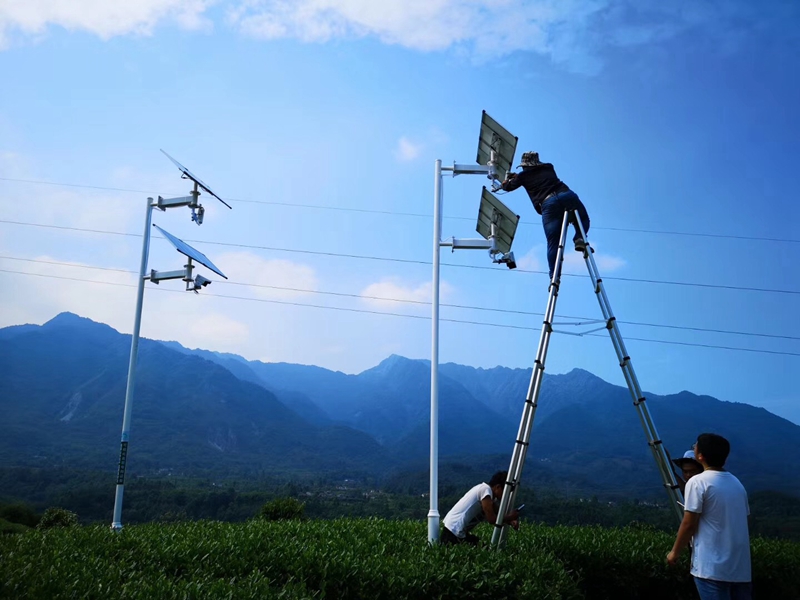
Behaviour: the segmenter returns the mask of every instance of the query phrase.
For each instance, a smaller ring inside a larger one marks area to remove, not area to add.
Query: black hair
[[[703,433],[698,436],[697,440],[696,449],[697,453],[702,454],[705,461],[710,467],[721,469],[724,465],[730,452],[730,444],[727,439],[719,435],[711,433]]]
[[[503,485],[505,484],[507,477],[507,471],[499,471],[494,474],[490,480],[488,485],[491,487],[502,484]]]

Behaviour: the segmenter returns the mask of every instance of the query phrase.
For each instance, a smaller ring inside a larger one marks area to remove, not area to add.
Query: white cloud
[[[28,275],[1,273],[3,280],[0,296],[0,327],[21,323],[43,323],[59,313],[69,311],[108,324],[120,331],[130,333],[134,317],[137,274],[125,272],[126,267],[119,267],[120,271],[110,270],[86,269],[84,263],[41,255],[32,258],[40,262],[31,262],[0,260],[0,268],[24,272]],[[230,316],[228,311],[201,301],[196,295],[183,292],[183,282],[163,282],[157,287],[147,283],[143,308],[142,336],[159,339],[174,339],[189,347],[209,347],[232,352],[246,342],[249,336],[249,328],[245,323]],[[62,265],[45,264],[54,261]]]
[[[224,293],[239,295],[246,289],[248,296],[270,299],[289,299],[309,295],[305,290],[313,292],[318,288],[318,280],[315,270],[309,266],[282,259],[265,259],[250,252],[228,252],[215,257],[215,263],[229,278],[229,282],[256,284],[252,287],[222,285],[220,289],[225,288]]]
[[[395,157],[402,162],[409,162],[419,157],[423,148],[422,144],[415,143],[404,136],[398,140],[398,144],[395,153]]]
[[[361,292],[361,296],[370,296],[362,300],[366,304],[377,308],[386,309],[391,308],[396,309],[400,306],[415,303],[419,306],[424,306],[420,303],[430,304],[432,300],[432,286],[431,282],[416,284],[405,282],[398,278],[389,278],[369,285]],[[444,302],[454,294],[454,287],[445,281],[440,281],[440,302]]]
[[[518,268],[527,271],[546,271],[546,249],[542,246],[536,246],[515,260]]]
[[[0,176],[11,178],[22,178],[28,171],[28,166],[25,157],[15,152],[0,150]]]
[[[0,3],[0,47],[7,45],[12,31],[35,36],[43,35],[51,25],[74,31],[86,31],[104,39],[127,34],[150,35],[160,22],[171,21],[186,29],[196,29],[206,27],[211,23],[202,16],[211,2],[203,0],[7,0]]]
[[[477,52],[498,55],[521,49],[545,50],[547,43],[543,26],[562,20],[565,12],[555,0],[523,3],[507,0],[385,0],[378,2],[370,0],[247,0],[230,13],[230,20],[246,34],[266,39],[294,38],[307,42],[325,42],[335,38],[353,38],[373,36],[388,44],[395,44],[423,51],[440,50],[467,43],[474,45]]]
[[[72,31],[85,31],[106,39],[121,35],[151,35],[157,26],[171,23],[185,29],[209,29],[214,25],[206,14],[211,4],[222,4],[227,12],[227,24],[246,35],[263,39],[294,39],[308,43],[322,43],[339,39],[377,38],[381,42],[426,52],[450,50],[465,51],[475,60],[484,61],[521,51],[541,54],[576,71],[593,73],[601,69],[604,50],[616,47],[647,47],[696,30],[709,47],[728,52],[740,45],[748,34],[766,30],[787,30],[799,12],[795,2],[750,4],[741,0],[708,0],[704,2],[663,2],[656,0],[75,0],[1,0],[0,5],[0,48],[7,47],[14,35],[42,37],[52,25]]]
[[[775,23],[788,9],[766,9],[733,0],[698,3],[666,3],[652,0],[382,0],[245,0],[229,11],[229,22],[247,35],[264,39],[292,38],[305,42],[325,42],[335,39],[374,37],[385,43],[423,51],[438,51],[454,48],[467,49],[475,59],[483,60],[522,51],[546,55],[579,71],[596,72],[601,66],[600,52],[605,48],[641,46],[666,41],[693,29],[702,29],[703,36],[721,43],[731,39],[738,42],[743,31],[755,31],[766,23]]]
[[[595,253],[594,257],[599,273],[602,275],[619,270],[627,264],[623,258],[608,254],[602,254],[594,244]],[[573,251],[571,242],[568,246],[568,251],[564,259],[564,272],[573,273],[586,274],[587,270],[583,254]]]
[[[517,259],[518,268],[531,271],[548,272],[546,245],[537,245]],[[602,254],[593,243],[595,251],[594,258],[601,275],[619,270],[627,264],[624,258],[609,254]],[[572,245],[570,239],[564,259],[564,272],[583,274],[587,273],[583,254],[572,251]]]

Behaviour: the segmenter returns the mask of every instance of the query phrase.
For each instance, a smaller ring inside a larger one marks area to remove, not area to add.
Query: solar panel
[[[512,167],[518,139],[491,117],[484,110],[482,114],[481,127],[479,137],[477,157],[477,164],[487,165],[491,159],[491,151],[495,151],[495,168],[497,180],[504,180],[507,173]]]
[[[180,253],[203,265],[227,280],[227,278],[205,255],[183,241],[164,230],[157,225],[153,224],[176,249]]]
[[[520,216],[515,214],[485,187],[483,189],[476,231],[486,239],[491,237],[491,225],[494,219],[496,223],[496,248],[504,254],[510,251]]]
[[[162,149],[160,151],[180,170],[185,177],[190,179],[196,183],[200,187],[208,193],[216,198],[231,210],[233,208],[223,200],[216,194],[204,183],[187,169]]]

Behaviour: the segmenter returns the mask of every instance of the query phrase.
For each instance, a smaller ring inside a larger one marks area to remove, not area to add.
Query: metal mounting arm
[[[494,174],[494,167],[489,165],[456,164],[455,161],[452,167],[442,167],[441,171],[448,171],[452,172],[452,176],[463,175],[485,174],[493,179],[492,175]]]
[[[482,238],[463,239],[451,238],[440,241],[440,247],[451,247],[453,250],[458,249],[485,249],[490,251],[494,249],[494,240],[487,240]]]
[[[158,284],[162,281],[177,279],[181,279],[187,282],[187,283],[193,281],[192,274],[194,266],[190,257],[187,263],[182,270],[164,271],[160,272],[151,268],[150,275],[145,277],[144,280],[149,280],[153,283]],[[188,285],[186,290],[189,290]]]

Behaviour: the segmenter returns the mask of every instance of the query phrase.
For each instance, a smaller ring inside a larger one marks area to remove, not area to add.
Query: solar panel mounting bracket
[[[191,219],[199,225],[202,225],[205,210],[199,202],[200,189],[216,198],[229,209],[233,208],[215,193],[211,189],[189,170],[168,154],[162,149],[161,151],[181,172],[182,179],[190,179],[193,183],[193,189],[188,196],[169,199],[165,199],[159,196],[157,206],[161,211],[171,207],[188,206],[191,210],[192,215]]]

